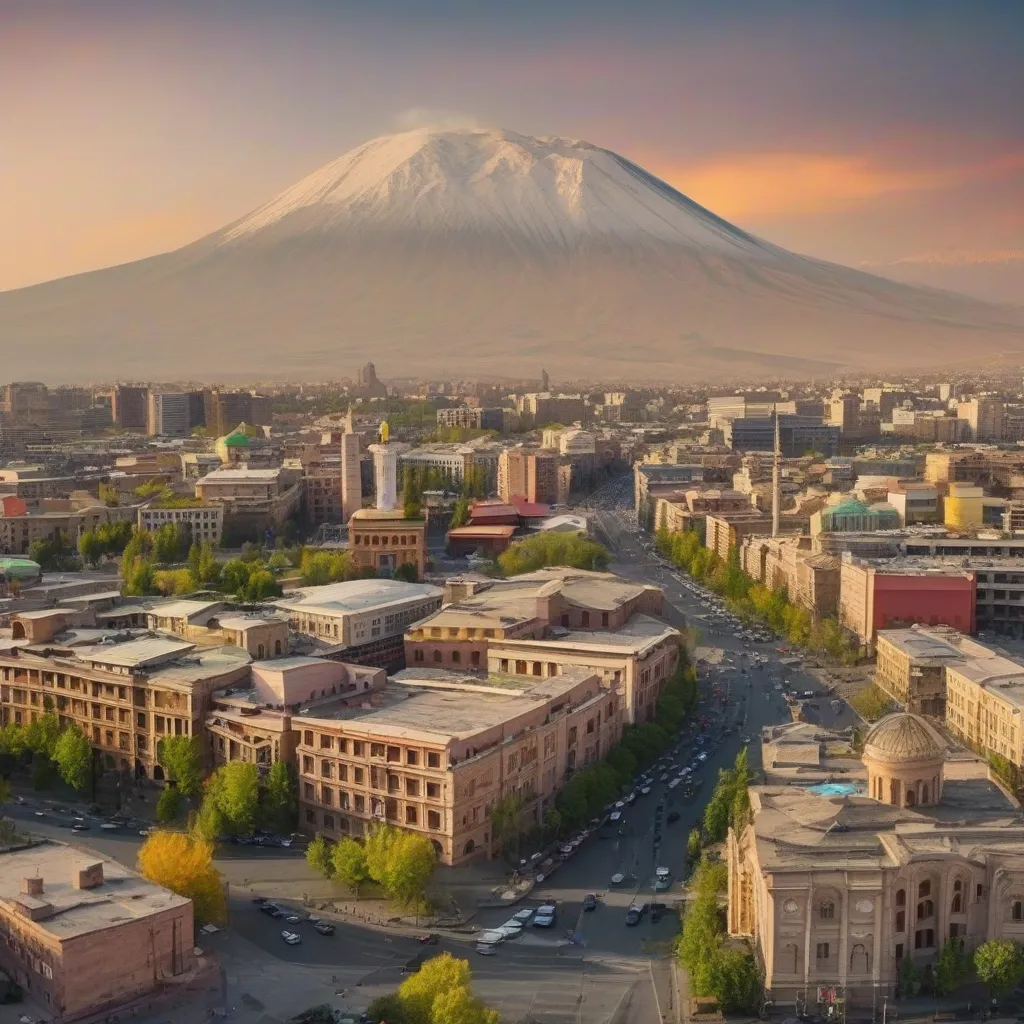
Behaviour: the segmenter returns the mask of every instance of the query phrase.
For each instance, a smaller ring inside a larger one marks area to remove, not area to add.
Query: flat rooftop
[[[46,914],[45,904],[52,906],[52,913],[33,923],[60,941],[98,932],[170,910],[186,907],[190,901],[152,883],[115,862],[86,850],[53,842],[45,842],[23,850],[0,852],[0,900],[11,913],[18,914],[17,904],[22,903],[38,914]],[[76,888],[72,882],[80,870],[95,864],[102,864],[103,883],[87,889]],[[43,892],[38,896],[27,896],[21,893],[22,878],[42,878]]]
[[[395,603],[443,598],[443,589],[427,584],[417,584],[385,579],[367,579],[341,582],[297,590],[287,597],[276,601],[274,605],[287,611],[300,611],[312,614],[332,615],[353,614],[389,607]]]
[[[624,626],[617,630],[595,631],[570,631],[540,640],[512,640],[495,642],[526,649],[534,645],[542,646],[546,649],[561,650],[584,649],[596,653],[641,655],[663,641],[680,635],[679,631],[660,620],[643,614],[634,614]]]

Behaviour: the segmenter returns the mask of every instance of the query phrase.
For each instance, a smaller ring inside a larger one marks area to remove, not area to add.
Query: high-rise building
[[[502,501],[508,502],[512,497],[526,497],[527,489],[527,474],[528,454],[526,449],[519,447],[504,450],[500,455],[498,461],[498,477],[497,492]]]
[[[148,397],[148,388],[134,385],[117,385],[114,389],[112,399],[112,415],[114,423],[124,429],[128,430],[132,429],[143,430],[147,428]]]
[[[351,408],[346,417],[345,430],[340,440],[341,448],[341,503],[342,521],[347,522],[355,511],[362,507],[362,489],[360,465],[360,442],[359,435],[355,433]]]
[[[970,435],[970,440],[979,441],[997,441],[1003,438],[1003,424],[1005,411],[1003,402],[996,398],[983,396],[959,403],[957,410],[958,419],[966,421]]]
[[[243,422],[253,423],[252,395],[248,392],[222,391],[215,389],[205,393],[205,425],[211,435],[217,437],[223,436]]]
[[[189,392],[157,392],[151,391],[148,400],[147,433],[151,436],[176,437],[187,436],[190,432],[190,416],[191,404]]]
[[[3,412],[11,421],[23,423],[30,422],[41,422],[48,418],[50,406],[49,392],[45,384],[38,382],[13,382],[5,386],[3,396]]]

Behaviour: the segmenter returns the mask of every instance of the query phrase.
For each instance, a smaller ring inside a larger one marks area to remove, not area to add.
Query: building
[[[556,451],[518,446],[503,450],[498,458],[497,477],[497,490],[500,500],[507,502],[517,496],[534,503],[554,504],[559,502],[559,455]]]
[[[934,484],[922,481],[901,481],[888,489],[887,501],[898,513],[901,526],[910,526],[919,524],[936,523],[940,521],[940,503],[938,490]]]
[[[969,439],[973,441],[1000,441],[1004,435],[1004,425],[1005,409],[1002,401],[994,397],[985,396],[958,403],[957,414],[959,419],[966,422],[969,433]]]
[[[206,429],[212,436],[219,437],[226,434],[239,423],[266,425],[272,421],[270,400],[245,391],[225,391],[214,389],[203,393],[203,418]]]
[[[487,668],[489,673],[525,677],[547,677],[578,669],[591,673],[600,678],[602,685],[618,693],[620,711],[626,724],[652,720],[663,683],[675,673],[679,657],[680,632],[659,620],[640,613],[617,630],[561,632],[541,640],[530,639],[490,641],[487,650]]]
[[[474,450],[471,446],[462,444],[435,443],[417,448],[407,449],[401,452],[399,459],[403,472],[411,468],[434,472],[445,479],[456,489],[467,479],[474,466]]]
[[[839,450],[841,428],[833,424],[826,424],[816,417],[780,414],[778,418],[779,440],[783,456],[787,458],[799,457],[811,451],[826,456],[838,455]],[[727,421],[723,429],[725,443],[736,451],[773,451],[775,443],[775,417],[740,417]]]
[[[125,430],[147,430],[148,400],[148,388],[144,386],[118,385],[114,389],[112,397],[112,417],[115,424]]]
[[[822,532],[871,532],[881,530],[898,529],[901,525],[899,512],[891,505],[884,503],[876,503],[869,505],[857,498],[851,496],[837,504],[828,506],[812,514],[810,518],[810,531],[812,536]]]
[[[763,976],[766,997],[778,1005],[842,1019],[853,1007],[868,1012],[895,997],[901,965],[909,957],[921,972],[933,969],[948,938],[961,939],[972,950],[990,938],[1024,939],[1024,866],[1020,859],[1024,830],[1014,809],[987,777],[987,766],[979,760],[946,761],[947,745],[933,727],[917,716],[899,713],[880,720],[866,735],[862,762],[855,759],[847,737],[802,722],[763,730],[766,784],[750,787],[752,821],[738,833],[730,831],[727,848],[729,934],[751,940]]]
[[[81,730],[90,740],[105,769],[136,778],[164,779],[163,770],[157,759],[157,747],[163,736],[200,736],[211,693],[249,675],[250,656],[234,647],[204,649],[173,636],[121,633],[113,644],[100,642],[111,634],[94,630],[94,642],[82,644],[74,630],[67,633],[61,613],[27,613],[13,618],[14,641],[23,636],[25,642],[0,654],[0,718],[3,723],[28,724],[44,713],[44,706],[51,700],[62,727],[73,726]]]
[[[553,629],[580,630],[618,630],[636,614],[659,615],[662,608],[663,592],[654,586],[639,584],[605,573],[559,567],[550,567],[504,580],[469,576],[448,581],[445,607],[411,626],[406,635],[405,651],[407,665],[482,671],[486,667],[490,642],[517,639],[544,640]]]
[[[224,506],[216,503],[203,504],[198,502],[187,506],[160,507],[159,505],[148,505],[139,507],[137,515],[137,524],[140,530],[153,532],[170,523],[181,525],[189,531],[193,542],[201,544],[207,542],[214,548],[219,547],[223,529],[224,515]]]
[[[492,679],[422,671],[402,673],[398,681],[367,699],[340,698],[301,718],[301,739],[298,746],[300,826],[335,840],[345,835],[364,835],[376,822],[388,822],[430,838],[441,864],[456,865],[490,854],[496,845],[488,812],[499,800],[517,796],[523,803],[523,823],[539,823],[571,770],[601,759],[620,738],[622,726],[616,696],[595,677],[579,671],[538,680]]]
[[[96,853],[52,842],[41,842],[26,848],[0,850],[0,966],[33,1000],[62,1022],[99,1017],[147,995],[165,994],[177,979],[194,978],[196,962],[192,900],[160,887],[112,860],[100,859]]]
[[[409,626],[437,612],[442,603],[443,591],[433,586],[380,579],[368,579],[343,582],[293,591],[275,605],[287,614],[291,628],[296,632],[316,642],[316,650],[328,656],[351,663],[388,666],[403,663],[403,636]]]
[[[839,428],[845,434],[856,433],[859,427],[860,407],[860,399],[857,394],[847,393],[836,393],[828,403],[828,423]]]
[[[495,558],[507,549],[511,544],[517,529],[515,526],[495,524],[471,524],[451,529],[446,533],[446,550],[450,557],[463,557],[471,555],[477,555]]]
[[[947,625],[965,633],[974,633],[976,626],[976,578],[972,571],[950,567],[933,567],[919,565],[875,563],[856,559],[846,555],[841,566],[839,612],[840,624],[850,630],[865,644],[872,647],[878,630],[919,623],[927,625]]]
[[[373,362],[368,362],[360,368],[356,394],[363,398],[387,398],[387,386],[378,379]]]
[[[580,395],[555,395],[548,392],[523,394],[516,397],[516,408],[520,416],[527,415],[532,417],[534,427],[554,423],[569,424],[585,421],[587,407],[585,398]]]
[[[337,457],[327,457],[318,459],[306,465],[303,471],[303,500],[306,520],[310,527],[317,527],[323,524],[338,524],[342,522],[342,502],[343,482],[341,462]]]
[[[217,503],[224,507],[224,531],[231,530],[236,536],[245,532],[256,534],[266,530],[279,530],[289,518],[297,514],[301,505],[303,490],[300,471],[282,468],[253,468],[246,464],[237,464],[214,470],[197,480],[195,486],[196,497],[205,503]]]
[[[346,415],[345,430],[340,440],[341,448],[341,515],[340,522],[346,523],[354,512],[362,507],[362,484],[360,460],[360,438],[354,429],[351,407]]]
[[[724,561],[728,560],[733,549],[738,549],[747,537],[762,535],[770,536],[772,532],[772,517],[751,509],[747,511],[710,514],[705,515],[705,546]]]
[[[384,510],[367,508],[354,511],[348,522],[349,560],[355,570],[372,570],[379,576],[393,576],[401,566],[411,567],[417,580],[422,579],[426,571],[426,519],[405,519],[403,509]]]
[[[990,660],[996,656],[991,649],[948,627],[916,625],[908,629],[881,630],[877,633],[875,683],[908,711],[942,720],[946,710],[946,668],[971,660]]]
[[[136,519],[136,508],[123,506],[111,507],[99,505],[73,511],[52,511],[36,512],[28,511],[23,502],[18,506],[9,506],[7,501],[0,503],[0,554],[15,555],[28,554],[32,544],[36,541],[55,540],[59,533],[70,546],[75,546],[82,533],[95,529],[103,523]],[[10,507],[16,514],[6,514]]]
[[[493,430],[501,433],[504,428],[504,410],[500,408],[488,408],[464,406],[437,410],[437,426],[475,430]]]
[[[191,397],[190,393],[150,391],[148,398],[147,424],[146,429],[149,436],[174,437],[184,437],[189,435],[191,430]]]
[[[965,483],[952,483],[948,483],[948,491],[943,503],[944,522],[947,527],[959,530],[978,530],[983,526],[984,516],[984,491],[982,487]]]
[[[993,754],[1002,758],[1019,771],[1024,769],[1024,664],[993,653],[989,658],[970,658],[948,666],[946,672],[946,725],[952,733],[987,758]]]

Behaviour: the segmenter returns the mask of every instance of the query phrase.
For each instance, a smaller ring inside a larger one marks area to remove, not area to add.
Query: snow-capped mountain
[[[949,293],[909,287],[859,271],[798,256],[744,233],[621,156],[590,144],[561,138],[539,139],[496,130],[416,130],[374,139],[319,170],[240,220],[173,253],[0,295],[0,343],[7,379],[27,376],[71,379],[101,375],[152,377],[189,375],[222,379],[266,376],[317,378],[342,376],[371,354],[383,374],[511,375],[535,370],[540,362],[557,375],[656,380],[762,373],[815,374],[847,369],[937,366],[989,358],[1018,358],[1024,347],[1024,318],[1019,314]]]

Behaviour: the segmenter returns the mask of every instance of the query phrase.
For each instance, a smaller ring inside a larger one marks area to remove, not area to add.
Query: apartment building
[[[21,506],[15,515],[2,515],[7,503],[0,503],[0,553],[11,555],[27,554],[32,544],[38,540],[54,540],[59,533],[73,547],[82,533],[95,529],[104,523],[136,518],[136,510],[132,507],[107,507],[102,505],[76,510],[31,512]]]
[[[201,544],[208,542],[214,549],[220,545],[224,521],[224,506],[217,503],[196,503],[182,507],[168,507],[155,504],[138,507],[137,524],[139,529],[154,532],[168,524],[180,525],[188,530],[193,542]]]
[[[728,560],[733,549],[741,546],[745,538],[760,535],[770,535],[772,528],[772,518],[753,509],[742,512],[707,514],[705,518],[705,546],[724,561]]]
[[[653,719],[658,698],[665,680],[675,672],[679,659],[680,632],[660,620],[639,613],[617,630],[561,632],[543,639],[511,639],[490,641],[487,650],[487,669],[490,674],[540,678],[559,675],[571,670],[582,670],[600,677],[602,685],[618,693],[621,714],[625,723],[637,723]]]
[[[506,502],[515,497],[523,498],[532,503],[552,504],[559,502],[559,456],[557,452],[543,449],[534,449],[518,446],[503,450],[498,458],[497,471],[497,489],[499,498]]]
[[[340,455],[332,458],[322,457],[305,467],[303,474],[303,504],[307,523],[312,527],[317,527],[323,524],[338,524],[343,522],[343,457]]]
[[[950,731],[984,755],[994,754],[1004,758],[1018,769],[1024,768],[1024,664],[1006,657],[996,655],[985,659],[969,659],[948,666],[946,670],[946,724]]]
[[[26,848],[0,850],[0,967],[51,1019],[66,1022],[98,1018],[150,994],[166,996],[177,980],[193,979],[196,962],[192,900],[156,885],[114,861],[101,859],[94,853],[53,842],[41,842]]]
[[[164,392],[150,391],[147,406],[147,432],[150,436],[171,437],[187,437],[191,430],[191,395],[186,392]]]
[[[21,623],[30,641],[0,655],[0,724],[28,725],[52,706],[62,726],[75,725],[89,738],[105,769],[161,781],[164,776],[157,759],[158,742],[165,736],[200,736],[212,692],[248,677],[251,658],[233,646],[199,650],[196,645],[168,635],[124,634],[125,639],[77,646],[75,634],[55,634],[48,622],[30,621]]]
[[[524,800],[524,822],[539,822],[570,772],[605,756],[621,735],[622,721],[616,693],[601,686],[599,678],[580,671],[515,684],[506,678],[497,686],[482,678],[422,670],[402,672],[394,684],[356,705],[345,697],[301,718],[301,739],[297,748],[301,828],[336,839],[344,835],[362,835],[377,822],[388,822],[429,837],[441,863],[453,866],[490,853],[494,846],[488,812],[499,799],[515,795]]]
[[[205,503],[215,503],[224,506],[224,528],[260,530],[280,528],[286,520],[297,513],[300,507],[303,491],[300,471],[282,468],[253,468],[245,464],[236,464],[214,470],[196,481],[195,488],[196,497]]]
[[[464,406],[437,410],[437,424],[444,427],[470,429],[503,431],[505,410],[498,408],[488,408]]]
[[[147,425],[147,410],[148,388],[144,386],[116,385],[112,395],[112,419],[115,424],[126,430],[145,430]]]
[[[292,630],[308,639],[309,652],[359,664],[402,665],[404,653],[403,635],[409,626],[437,612],[441,605],[444,592],[439,587],[382,579],[365,579],[297,589],[275,603],[287,615]]]
[[[634,583],[608,573],[552,567],[504,580],[477,578],[449,581],[450,600],[442,609],[412,626],[405,635],[406,665],[453,668],[458,671],[484,669],[488,663],[488,650],[492,641],[523,639],[541,640],[550,635],[552,628],[584,630],[619,630],[637,613],[657,616],[661,613],[663,593],[657,587]]]

